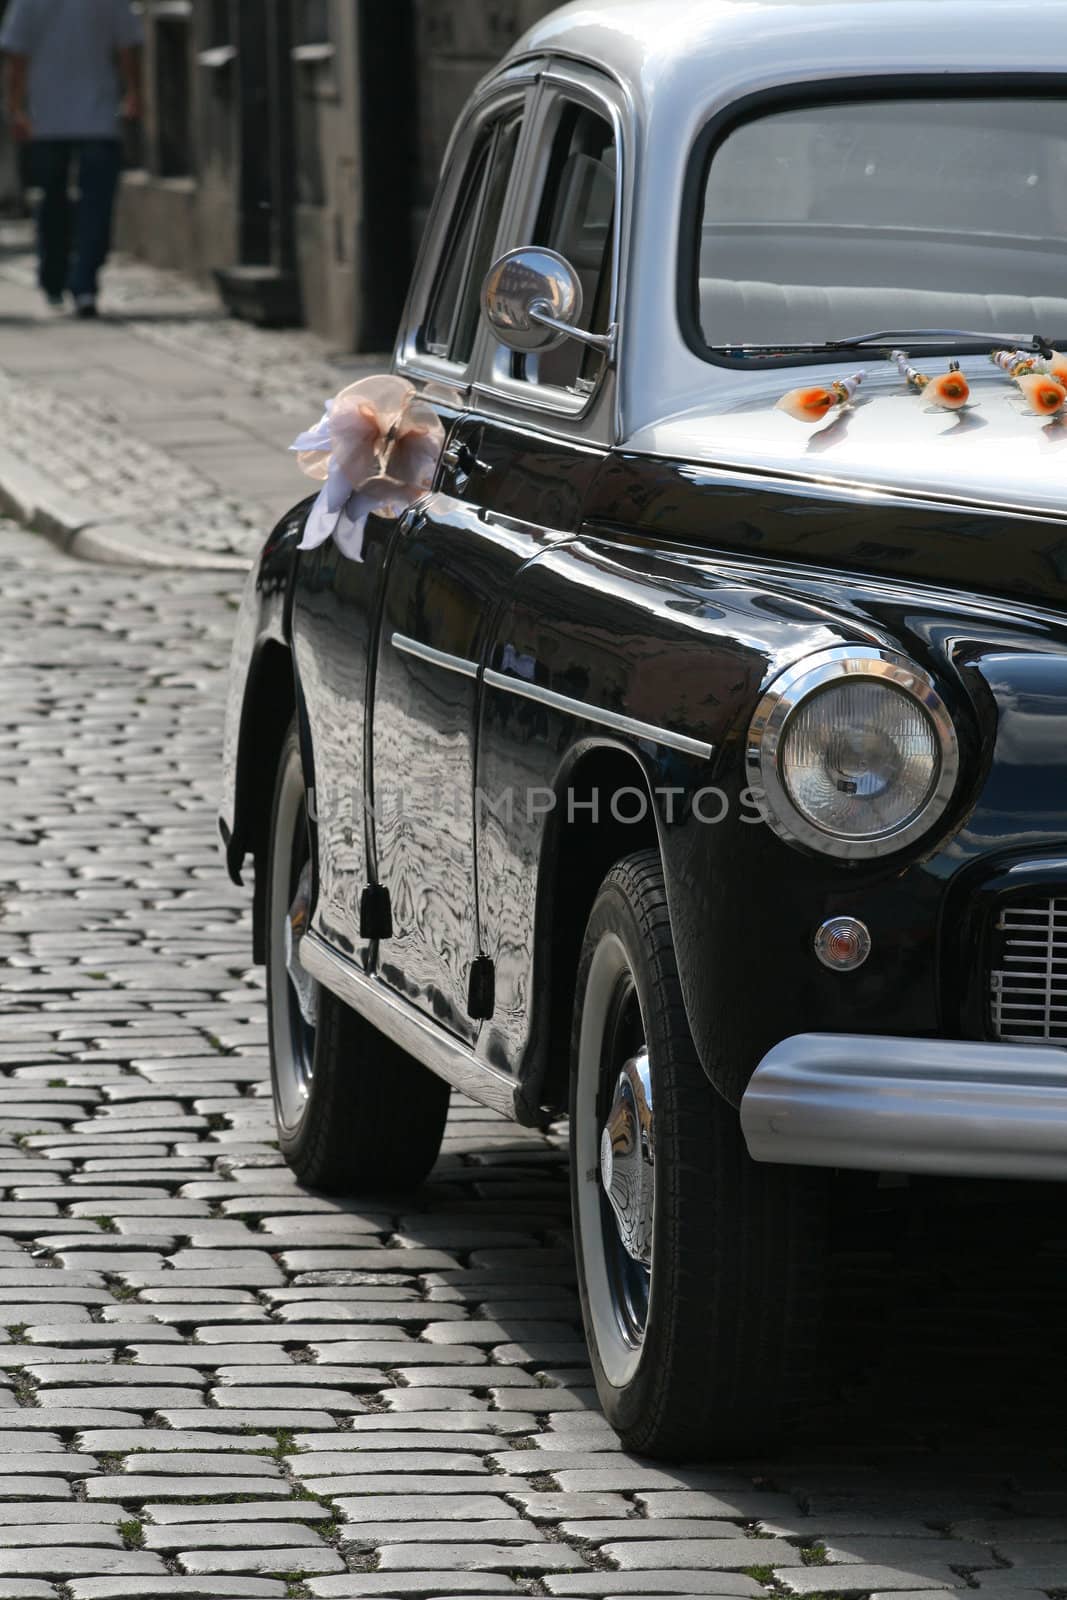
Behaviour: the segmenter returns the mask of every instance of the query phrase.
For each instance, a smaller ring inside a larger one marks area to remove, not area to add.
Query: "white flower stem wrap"
[[[382,374],[356,381],[327,402],[318,425],[300,434],[291,447],[304,474],[324,484],[308,516],[299,549],[314,549],[332,537],[347,559],[361,560],[366,518],[372,512],[395,517],[431,486],[444,441],[444,430],[436,412],[404,378]]]
[[[924,389],[930,381],[927,376],[909,364],[907,351],[902,350],[893,350],[889,359],[894,362],[902,379],[910,386],[920,390]]]

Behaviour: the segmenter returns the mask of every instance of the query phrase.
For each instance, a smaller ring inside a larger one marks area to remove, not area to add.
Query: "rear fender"
[[[219,822],[230,877],[239,884],[246,855],[261,856],[265,845],[278,754],[297,699],[290,646],[291,594],[299,544],[311,500],[294,507],[276,526],[249,574],[238,611],[231,657],[223,755],[223,786]]]

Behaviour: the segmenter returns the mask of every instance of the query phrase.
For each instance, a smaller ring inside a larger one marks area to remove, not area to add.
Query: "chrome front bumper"
[[[751,1157],[762,1162],[891,1171],[1041,1179],[1067,1179],[1067,1050],[1053,1047],[855,1035],[803,1034],[784,1039],[761,1060],[741,1102],[741,1123]]]

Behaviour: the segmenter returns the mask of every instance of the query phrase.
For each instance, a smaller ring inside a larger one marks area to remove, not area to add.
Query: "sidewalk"
[[[119,257],[107,268],[98,322],[48,315],[37,290],[27,224],[0,226],[0,510],[46,534],[72,553],[89,559],[169,566],[246,567],[277,517],[310,488],[286,450],[295,433],[317,420],[324,398],[363,373],[383,370],[388,356],[332,355],[318,338],[301,330],[262,330],[228,318],[212,293],[188,279]]]

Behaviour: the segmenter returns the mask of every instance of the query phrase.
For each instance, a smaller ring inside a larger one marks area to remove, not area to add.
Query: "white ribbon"
[[[419,397],[411,383],[389,374],[362,379],[326,402],[319,423],[300,434],[289,448],[299,455],[301,471],[324,483],[309,513],[298,549],[313,550],[332,537],[346,559],[361,560],[367,516],[373,512],[394,518],[432,485],[445,432],[434,409]]]

